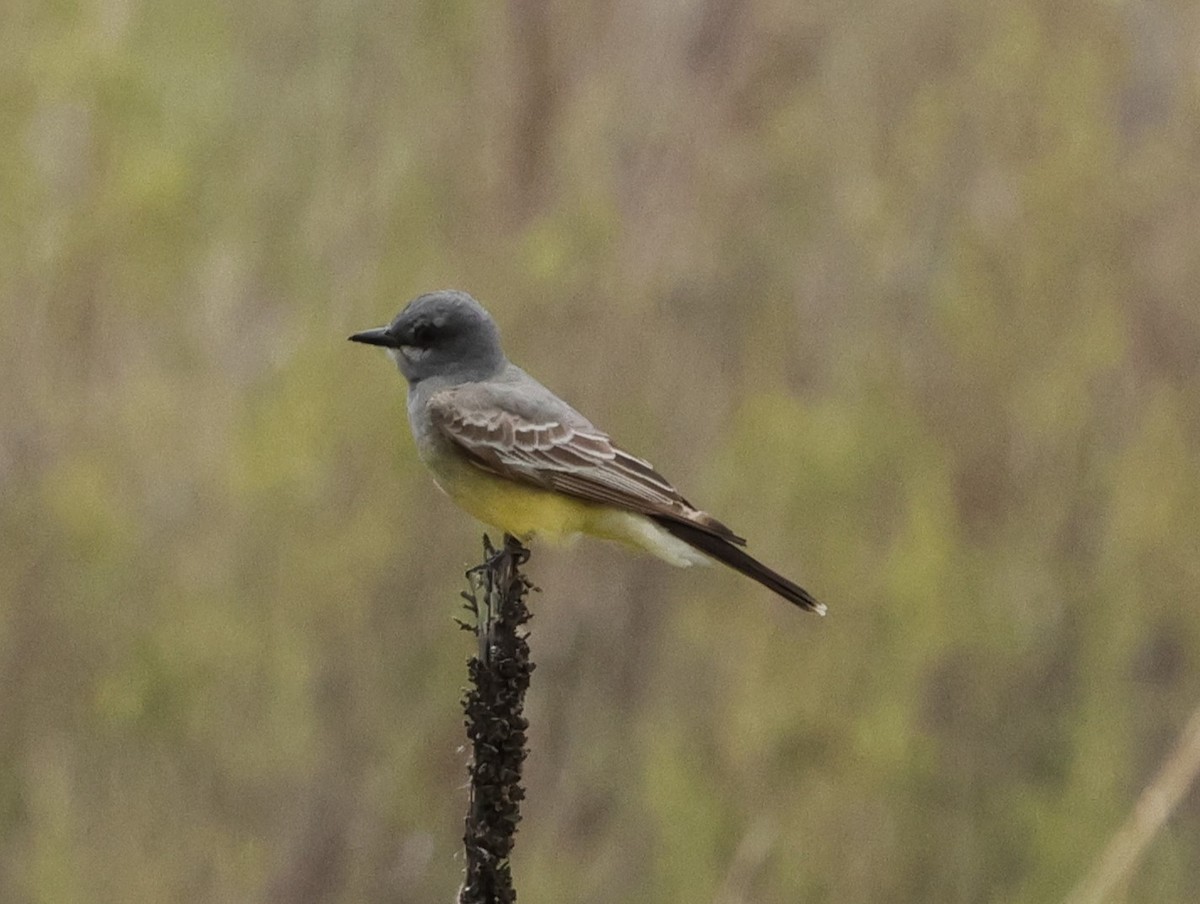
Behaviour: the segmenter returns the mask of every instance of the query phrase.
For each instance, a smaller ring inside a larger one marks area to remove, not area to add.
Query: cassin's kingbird
[[[694,507],[647,462],[625,452],[577,411],[507,359],[501,347],[498,328],[486,310],[467,293],[447,290],[426,294],[415,299],[387,326],[355,333],[350,340],[386,348],[409,384],[408,417],[418,452],[441,489],[473,516],[526,541],[537,535],[557,540],[582,533],[624,542],[680,566],[721,561],[802,608],[824,615],[825,607],[802,588],[754,559],[742,549],[746,541],[712,516]]]

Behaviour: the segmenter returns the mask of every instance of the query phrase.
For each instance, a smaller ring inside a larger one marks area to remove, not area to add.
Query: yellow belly
[[[438,479],[438,485],[461,507],[480,520],[524,540],[538,536],[558,542],[578,533],[587,533],[595,516],[595,506],[555,493],[528,487],[482,474],[482,479],[459,480],[451,486]]]
[[[591,503],[555,492],[540,489],[497,477],[458,458],[443,460],[430,464],[437,485],[463,509],[481,521],[527,541],[536,537],[560,543],[582,533],[617,541],[653,554],[675,565],[710,564],[711,560],[674,537],[643,515],[609,506]]]
[[[579,533],[590,533],[600,511],[598,506],[557,493],[539,489],[496,477],[462,460],[439,463],[433,467],[436,484],[462,508],[480,520],[524,540],[537,536],[552,540],[562,540]]]

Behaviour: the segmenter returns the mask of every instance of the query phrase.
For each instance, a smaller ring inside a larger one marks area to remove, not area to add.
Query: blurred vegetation
[[[830,605],[828,619],[805,618],[735,574],[683,572],[598,544],[535,550],[530,789],[514,864],[522,902],[1037,902],[1061,900],[1106,845],[1200,698],[1200,68],[1200,23],[1191,2],[852,3],[704,0],[682,3],[261,2],[9,2],[0,35],[0,900],[7,902],[446,902],[457,888],[465,777],[459,697],[470,640],[451,623],[480,528],[442,499],[415,462],[403,420],[403,386],[386,359],[344,342],[348,332],[385,322],[413,294],[448,285],[473,291],[498,315],[510,353]],[[1200,901],[1200,795],[1193,789],[1120,894],[1124,902]]]

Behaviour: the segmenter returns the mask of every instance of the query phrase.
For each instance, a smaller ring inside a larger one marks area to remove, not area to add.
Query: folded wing
[[[618,507],[659,519],[681,522],[729,543],[744,545],[745,541],[712,516],[695,508],[647,462],[624,451],[576,411],[536,383],[537,391],[500,384],[472,383],[443,390],[432,395],[428,408],[435,428],[478,467],[502,477],[589,501]]]
[[[691,505],[647,462],[623,451],[589,421],[530,377],[518,387],[508,384],[465,384],[433,394],[428,407],[434,427],[475,466],[506,479],[643,514],[680,540],[749,577],[803,609],[823,614],[826,608],[801,587],[753,558],[742,549],[746,542],[718,520]]]

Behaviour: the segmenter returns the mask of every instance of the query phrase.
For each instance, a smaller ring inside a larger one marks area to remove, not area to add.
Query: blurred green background
[[[830,604],[828,619],[805,616],[733,573],[682,571],[597,543],[535,551],[529,798],[513,865],[522,902],[1038,902],[1062,900],[1102,852],[1200,700],[1200,20],[1191,1],[967,4],[945,0],[613,2],[181,2],[9,0],[0,34],[0,894],[3,902],[449,902],[457,889],[465,774],[459,695],[472,642],[453,625],[464,566],[478,560],[480,528],[441,497],[413,458],[395,368],[345,335],[386,321],[414,294],[450,285],[476,293],[497,315],[511,356],[750,539],[751,549]],[[1114,900],[1152,904],[1200,900],[1200,795],[1193,788]]]

